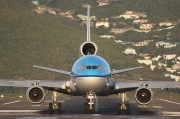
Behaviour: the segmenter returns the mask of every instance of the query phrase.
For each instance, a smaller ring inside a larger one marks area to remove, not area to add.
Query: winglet
[[[88,4],[87,11],[87,41],[91,41],[90,34],[90,6]]]

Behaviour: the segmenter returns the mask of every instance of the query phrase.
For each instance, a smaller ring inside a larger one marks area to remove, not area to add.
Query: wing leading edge
[[[129,71],[137,69],[142,68],[142,66],[138,67],[128,68],[127,69],[117,70],[111,71],[112,76],[114,74],[115,74]]]
[[[72,73],[67,71],[61,70],[50,68],[39,66],[34,65],[33,67],[46,70],[59,73],[63,74],[68,75],[70,76],[71,74]]]

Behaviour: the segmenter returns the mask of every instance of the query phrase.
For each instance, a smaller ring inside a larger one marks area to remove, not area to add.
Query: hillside
[[[30,2],[21,0],[20,1],[12,0],[1,0],[0,3],[0,42],[1,40],[0,49],[0,78],[30,79],[68,79],[69,77],[64,76],[60,74],[54,73],[33,68],[34,64],[38,65],[70,71],[73,64],[78,58],[79,54],[79,47],[82,42],[86,40],[86,26],[81,26],[77,23],[71,20],[64,18],[59,15],[54,16],[49,14],[39,15],[32,11],[34,7]],[[140,66],[134,58],[121,52],[124,50],[124,46],[118,45],[113,41],[108,39],[103,39],[98,36],[94,33],[92,33],[92,40],[97,44],[99,49],[97,53],[108,61],[112,69],[121,69],[129,67]],[[125,73],[122,75],[117,75],[113,78],[133,79],[134,80],[142,78],[145,79],[155,79],[160,80],[165,79],[163,75],[161,75],[157,72],[151,71],[148,67],[144,66],[144,68],[139,70],[134,71]]]

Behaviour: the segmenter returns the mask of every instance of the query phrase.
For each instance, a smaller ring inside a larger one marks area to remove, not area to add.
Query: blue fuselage
[[[105,95],[103,92],[107,91],[110,87],[111,79],[110,81],[111,74],[110,67],[108,63],[102,58],[100,56],[94,55],[85,55],[87,56],[80,57],[74,64],[72,68],[71,81],[73,82],[76,89],[76,90],[82,94],[86,94],[88,92],[96,92],[97,95]]]

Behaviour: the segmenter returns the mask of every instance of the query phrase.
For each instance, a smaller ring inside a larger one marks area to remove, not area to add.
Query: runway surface
[[[98,97],[95,102],[95,114],[84,114],[84,103],[87,101],[82,97],[66,97],[58,98],[58,101],[62,103],[62,114],[58,114],[57,110],[54,110],[54,114],[50,115],[49,113],[48,115],[48,103],[51,102],[51,98],[46,98],[44,102],[40,104],[36,105],[32,104],[26,100],[26,97],[22,98],[9,98],[5,97],[7,98],[0,98],[0,119],[55,119],[66,118],[64,119],[73,118],[78,118],[76,119],[83,118],[89,119],[92,118],[97,118],[110,119],[110,118],[114,119],[118,118],[139,119],[160,119],[158,118],[167,119],[175,118],[179,119],[180,117],[180,100],[179,102],[175,102],[168,100],[161,99],[155,98],[154,99],[150,104],[145,106],[141,105],[139,105],[135,102],[134,98],[130,99],[128,99],[131,106],[131,113],[129,116],[123,115],[117,115],[116,113],[116,109],[117,103],[121,102],[121,98],[111,97]]]

